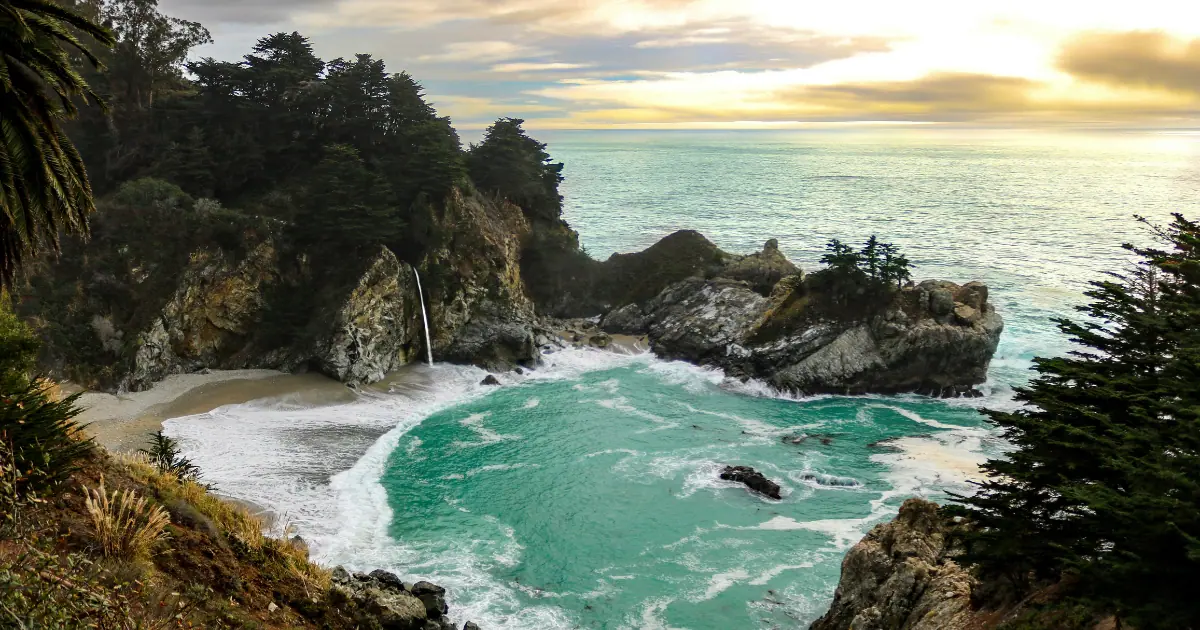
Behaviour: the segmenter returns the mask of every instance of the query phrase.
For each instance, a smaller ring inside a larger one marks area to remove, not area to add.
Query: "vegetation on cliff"
[[[989,461],[983,469],[991,475],[974,497],[963,497],[951,512],[967,516],[977,525],[966,536],[966,561],[975,564],[984,578],[1009,584],[1002,592],[1022,594],[1038,583],[1068,581],[1070,596],[1142,629],[1200,628],[1200,602],[1193,596],[1200,579],[1200,225],[1177,214],[1172,225],[1155,229],[1165,248],[1129,248],[1141,261],[1130,271],[1093,284],[1082,322],[1060,319],[1059,328],[1079,345],[1069,356],[1036,360],[1037,378],[1016,397],[1029,406],[1016,412],[989,412],[989,416],[1016,448],[1004,458]]]
[[[558,286],[556,269],[588,264],[575,234],[561,219],[561,165],[550,160],[544,145],[527,136],[519,119],[499,119],[480,142],[464,150],[452,125],[427,102],[421,85],[406,73],[390,73],[384,62],[366,54],[326,61],[316,57],[307,38],[295,32],[264,36],[240,62],[194,59],[193,49],[212,40],[202,25],[162,14],[155,0],[78,0],[67,3],[83,15],[113,25],[116,47],[92,46],[86,50],[107,69],[74,68],[110,106],[80,110],[78,119],[64,126],[92,177],[97,198],[92,239],[66,238],[61,259],[38,261],[27,283],[17,287],[19,310],[46,340],[41,363],[46,369],[94,388],[144,387],[162,374],[138,376],[138,353],[188,355],[196,346],[203,349],[201,362],[189,368],[251,365],[289,369],[304,366],[362,277],[377,264],[384,246],[402,263],[419,267],[465,240],[447,205],[482,206],[494,221],[507,220],[506,202],[518,205],[528,222],[520,264],[531,270],[530,294],[548,295]],[[185,278],[222,293],[203,315],[216,323],[203,333],[184,339],[177,330],[155,331],[173,301],[194,302]],[[453,268],[440,264],[421,270],[430,302],[464,292]],[[244,337],[245,343],[223,345],[214,340],[229,335]]]

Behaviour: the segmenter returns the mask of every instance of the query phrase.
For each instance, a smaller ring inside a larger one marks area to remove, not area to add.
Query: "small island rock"
[[[776,500],[781,500],[780,486],[773,482],[751,467],[741,466],[727,466],[720,475],[720,479],[742,483],[752,490]]]

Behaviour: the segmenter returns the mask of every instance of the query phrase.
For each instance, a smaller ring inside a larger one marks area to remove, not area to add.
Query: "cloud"
[[[582,125],[610,123],[643,124],[761,121],[770,122],[847,122],[860,121],[1001,123],[1100,122],[1195,119],[1197,99],[1176,97],[1148,98],[1143,94],[1118,95],[1106,90],[1083,90],[1026,78],[972,73],[935,72],[908,81],[866,81],[815,85],[806,83],[804,71],[680,73],[636,80],[561,84],[535,92],[543,97],[575,102],[574,120]]]
[[[493,62],[511,59],[537,56],[545,53],[537,49],[504,41],[472,41],[446,44],[441,53],[421,55],[418,60],[428,62]]]
[[[543,63],[533,62],[515,62],[495,65],[490,69],[494,72],[507,73],[530,72],[559,71],[580,69],[592,67],[594,64],[587,64],[552,62]]]
[[[165,14],[195,21],[231,24],[262,25],[286,22],[297,12],[306,11],[331,10],[339,0],[161,0],[160,9]]]
[[[1175,38],[1162,31],[1134,31],[1119,33],[1088,33],[1078,36],[1067,43],[1060,52],[1057,62],[1059,68],[1077,77],[1110,85],[1160,89],[1200,94],[1200,38],[1189,40]]]

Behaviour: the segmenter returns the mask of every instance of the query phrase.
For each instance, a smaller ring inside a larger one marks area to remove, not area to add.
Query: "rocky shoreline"
[[[314,370],[351,385],[372,384],[404,365],[425,360],[426,346],[418,278],[422,278],[434,359],[476,365],[495,371],[537,367],[544,350],[566,345],[607,346],[616,334],[643,340],[658,357],[720,368],[733,378],[762,380],[781,391],[803,394],[921,393],[933,396],[972,395],[982,382],[1004,326],[983,284],[928,281],[882,292],[862,286],[839,287],[826,271],[806,274],[784,257],[773,239],[758,253],[742,256],[725,253],[697,232],[676,232],[642,252],[593,261],[574,249],[560,266],[531,266],[538,234],[568,228],[532,225],[517,206],[457,193],[447,200],[442,241],[412,265],[383,247],[362,266],[362,273],[313,294],[313,318],[301,336],[283,340],[271,334],[272,296],[298,285],[277,235],[248,234],[242,256],[211,248],[195,252],[178,278],[160,284],[169,291],[156,311],[123,317],[101,304],[80,304],[68,309],[91,329],[87,348],[53,347],[53,356],[98,356],[107,376],[85,384],[112,391],[141,391],[169,375],[212,369]],[[28,309],[30,317],[66,328],[65,315]],[[60,372],[64,366],[51,362],[46,369]]]
[[[421,581],[411,584],[405,584],[394,574],[381,570],[375,570],[369,574],[357,573],[351,574],[340,566],[333,569],[331,583],[331,603],[343,606],[353,614],[356,620],[365,627],[377,627],[383,630],[459,630],[448,618],[449,608],[445,599],[445,589],[432,583]],[[467,620],[461,630],[480,630],[479,626]]]

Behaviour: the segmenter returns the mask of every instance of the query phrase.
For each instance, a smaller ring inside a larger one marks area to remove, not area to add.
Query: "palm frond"
[[[76,99],[104,104],[73,65],[67,47],[77,50],[91,64],[100,67],[100,59],[81,41],[76,31],[109,48],[116,42],[112,31],[51,0],[0,0],[0,287],[11,286],[24,260],[44,250],[58,253],[60,231],[88,235],[87,216],[95,209],[88,177],[80,155],[62,129],[60,122],[77,114]]]

